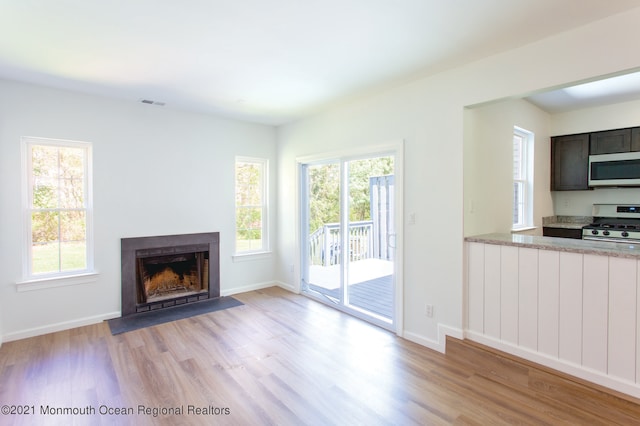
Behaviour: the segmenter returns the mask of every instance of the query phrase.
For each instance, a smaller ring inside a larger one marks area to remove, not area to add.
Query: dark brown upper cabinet
[[[551,191],[572,190],[588,190],[588,167],[589,145],[589,133],[551,137]]]
[[[640,151],[640,128],[636,127],[635,127],[631,129],[631,151],[635,152]]]
[[[590,134],[590,154],[594,155],[601,154],[608,154],[626,152],[632,151],[632,129],[628,128],[626,129],[621,129],[595,132]],[[636,143],[640,146],[640,141]]]

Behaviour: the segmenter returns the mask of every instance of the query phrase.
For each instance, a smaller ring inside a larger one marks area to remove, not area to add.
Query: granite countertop
[[[464,241],[501,245],[532,248],[537,249],[599,255],[640,259],[640,244],[633,244],[622,242],[618,243],[553,237],[536,236],[516,234],[499,234],[497,233],[466,237]]]
[[[561,228],[568,229],[580,229],[585,226],[593,222],[593,217],[589,216],[552,216],[548,217],[543,217],[543,227]]]

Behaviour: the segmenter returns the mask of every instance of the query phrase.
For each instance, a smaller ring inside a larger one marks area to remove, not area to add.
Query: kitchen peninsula
[[[466,260],[466,284],[467,318],[465,330],[466,338],[547,366],[566,373],[636,397],[640,397],[640,330],[638,326],[640,253],[640,244],[621,243],[511,234],[487,234],[465,238]]]

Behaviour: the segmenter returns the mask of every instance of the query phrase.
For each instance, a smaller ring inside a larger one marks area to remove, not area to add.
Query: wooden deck
[[[355,284],[349,285],[348,296],[349,304],[360,309],[373,313],[384,318],[391,319],[393,314],[393,277],[388,275]],[[339,289],[328,289],[314,285],[309,285],[310,289],[325,296],[327,296],[332,300],[340,300]]]
[[[391,319],[393,314],[393,300],[394,296],[393,285],[393,262],[376,259],[368,259],[350,263],[348,293],[349,305],[373,313],[381,318]],[[310,289],[334,302],[340,300],[339,288],[340,276],[340,264],[330,266],[313,266],[310,271]]]

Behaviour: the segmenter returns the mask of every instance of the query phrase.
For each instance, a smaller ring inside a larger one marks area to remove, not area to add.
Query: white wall
[[[551,118],[551,135],[557,135],[571,134],[613,129],[640,126],[640,101],[634,101],[598,107],[587,108],[564,113],[553,114]],[[599,188],[594,190],[584,191],[558,191],[553,193],[556,215],[591,215],[592,203],[640,203],[640,188]]]
[[[130,237],[220,231],[221,239],[221,288],[223,295],[273,282],[275,257],[249,262],[233,263],[231,257],[234,246],[234,157],[238,155],[267,157],[272,165],[271,202],[275,218],[276,157],[274,128],[184,112],[132,102],[118,101],[0,80],[0,236],[0,307],[2,315],[2,333],[5,341],[95,321],[120,313],[120,237]],[[96,283],[17,293],[15,283],[22,279],[21,152],[21,135],[86,141],[93,142],[95,252],[95,267],[100,275]],[[275,244],[275,220],[270,229]]]
[[[487,104],[469,109],[465,113],[464,170],[464,236],[496,232],[511,233],[512,221],[513,187],[513,128],[517,126],[534,133],[534,171],[533,218],[536,229],[528,234],[542,235],[542,217],[553,215],[553,206],[550,191],[550,149],[549,136],[550,118],[548,114],[525,100],[516,99]]]
[[[299,264],[300,249],[297,239],[297,209],[294,187],[296,178],[295,157],[348,146],[372,144],[401,139],[405,141],[405,215],[415,213],[416,224],[405,228],[404,241],[404,336],[419,342],[442,344],[438,326],[448,327],[452,330],[462,330],[464,326],[463,307],[463,133],[464,107],[499,99],[504,99],[640,66],[640,45],[636,44],[635,24],[640,18],[640,8],[560,35],[433,76],[427,77],[330,110],[303,121],[279,129],[279,219],[280,255],[277,273],[280,280],[287,281],[290,276],[286,264]],[[424,315],[426,303],[436,307],[433,321]]]

